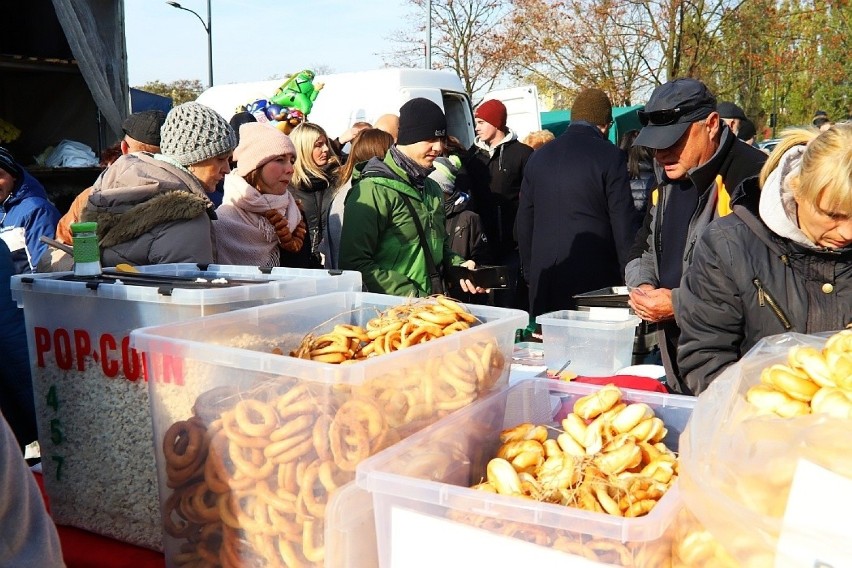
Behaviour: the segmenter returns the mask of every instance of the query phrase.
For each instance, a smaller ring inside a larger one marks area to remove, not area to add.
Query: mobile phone
[[[479,266],[473,270],[460,266],[453,266],[448,269],[448,278],[456,282],[461,279],[470,280],[476,287],[487,289],[492,289],[507,288],[509,285],[509,271],[507,266]]]

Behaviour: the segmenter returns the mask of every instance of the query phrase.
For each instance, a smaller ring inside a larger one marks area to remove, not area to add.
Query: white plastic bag
[[[699,398],[690,422],[680,441],[681,490],[686,508],[725,551],[742,566],[846,566],[852,556],[852,523],[846,522],[826,523],[837,504],[824,493],[828,485],[838,497],[852,495],[852,444],[848,439],[852,422],[820,414],[789,418],[761,415],[745,398],[746,390],[760,382],[760,370],[776,363],[786,363],[788,350],[794,345],[808,345],[821,348],[830,333],[811,336],[791,333],[763,339],[739,362],[722,373]],[[795,481],[797,494],[795,506],[788,507],[791,486]]]

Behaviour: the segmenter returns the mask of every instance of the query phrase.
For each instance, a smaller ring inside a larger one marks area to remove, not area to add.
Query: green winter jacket
[[[389,151],[383,161],[375,158],[368,162],[357,181],[346,197],[340,248],[340,269],[360,271],[367,291],[393,295],[422,297],[432,294],[425,257],[415,224],[401,195],[407,195],[419,217],[436,266],[462,264],[464,259],[450,250],[446,231],[442,191],[436,182],[427,177],[423,193],[412,186],[407,175],[393,160]]]

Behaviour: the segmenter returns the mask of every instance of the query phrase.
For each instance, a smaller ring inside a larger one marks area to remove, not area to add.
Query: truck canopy
[[[609,132],[609,138],[613,143],[617,145],[621,137],[627,132],[631,130],[638,130],[642,128],[636,111],[643,108],[644,104],[624,107],[613,107],[612,111],[614,123]],[[542,128],[549,130],[555,135],[558,136],[564,132],[570,123],[571,114],[570,110],[554,110],[541,113],[541,120]]]

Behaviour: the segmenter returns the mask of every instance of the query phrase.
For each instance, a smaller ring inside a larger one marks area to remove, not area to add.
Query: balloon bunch
[[[306,120],[319,92],[324,87],[323,83],[314,83],[315,73],[309,70],[304,70],[289,77],[275,92],[269,99],[258,99],[236,110],[240,111],[245,110],[253,115],[260,122],[268,122],[286,134],[290,133],[294,127]]]

